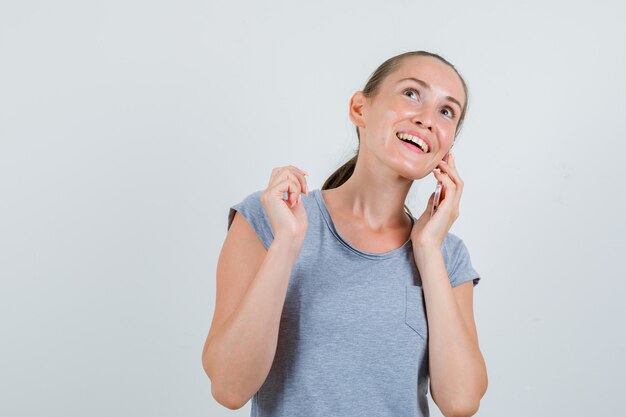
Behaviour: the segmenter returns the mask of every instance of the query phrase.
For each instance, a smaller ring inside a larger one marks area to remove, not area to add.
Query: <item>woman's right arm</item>
[[[240,213],[236,213],[219,256],[217,269],[216,302],[212,324],[203,349],[202,358],[203,368],[211,380],[213,398],[229,409],[240,409],[260,388],[270,371],[277,347],[279,326],[291,272],[302,246],[306,229],[306,213],[300,201],[291,209],[280,194],[280,203],[295,217],[285,222],[281,217],[288,212],[272,209],[271,195],[269,191],[263,198],[276,234],[267,251],[252,228]],[[305,185],[300,186],[285,184],[289,187],[289,201],[295,200]],[[294,218],[296,228],[280,228]],[[292,180],[282,180],[277,172],[275,181],[294,181],[298,176],[291,172]]]

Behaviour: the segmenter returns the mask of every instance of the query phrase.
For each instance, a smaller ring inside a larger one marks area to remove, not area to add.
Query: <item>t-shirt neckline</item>
[[[314,189],[312,192],[318,205],[324,219],[329,229],[339,242],[352,251],[361,256],[372,259],[382,259],[389,258],[401,253],[405,253],[411,244],[411,239],[410,237],[399,247],[383,253],[372,253],[361,250],[353,246],[345,239],[341,235],[337,229],[331,217],[320,189]],[[415,220],[412,216],[408,215],[411,217],[412,224],[414,224]]]

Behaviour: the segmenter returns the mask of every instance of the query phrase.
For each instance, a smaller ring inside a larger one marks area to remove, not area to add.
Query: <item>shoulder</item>
[[[460,236],[449,232],[444,239],[442,246],[442,253],[451,284],[454,287],[470,280],[474,282],[473,286],[476,286],[480,280],[479,275],[472,265],[469,251],[466,244]]]
[[[445,246],[451,246],[458,245],[462,240],[459,236],[450,232],[448,232],[445,237],[443,242]]]
[[[239,202],[232,204],[229,208],[227,224],[227,230],[229,229],[233,221],[236,212],[240,213],[255,231],[259,237],[266,249],[268,249],[274,237],[272,226],[266,211],[261,201],[261,196],[264,190],[255,190],[244,196]]]
[[[228,227],[229,229],[236,210],[245,216],[243,217],[247,217],[246,214],[253,214],[258,212],[263,209],[260,197],[263,191],[264,190],[256,190],[246,195],[240,200],[236,203],[231,205],[230,208],[228,222]]]

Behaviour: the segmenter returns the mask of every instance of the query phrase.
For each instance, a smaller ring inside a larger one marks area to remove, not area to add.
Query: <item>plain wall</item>
[[[439,53],[455,65],[470,86],[469,110],[455,149],[458,171],[465,182],[460,215],[450,231],[464,239],[482,281],[475,289],[475,317],[490,384],[477,415],[498,417],[615,415],[623,411],[625,334],[624,221],[626,50],[622,2],[354,1],[338,2],[136,1],[4,1],[0,9],[0,416],[248,416],[251,403],[234,412],[221,406],[211,396],[210,383],[201,366],[201,351],[213,315],[217,258],[226,234],[228,207],[255,190],[266,188],[272,167],[294,164],[308,171],[310,188],[316,188],[356,150],[356,132],[348,117],[348,101],[380,63],[392,56],[413,49]],[[408,205],[414,213],[421,213],[436,181],[430,176],[414,184]],[[431,399],[431,416],[441,415]]]

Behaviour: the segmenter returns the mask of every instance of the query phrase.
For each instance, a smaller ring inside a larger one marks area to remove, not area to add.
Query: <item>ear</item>
[[[352,96],[350,100],[349,109],[349,116],[354,125],[360,127],[365,127],[365,122],[363,114],[364,107],[367,100],[362,91],[356,91]]]

